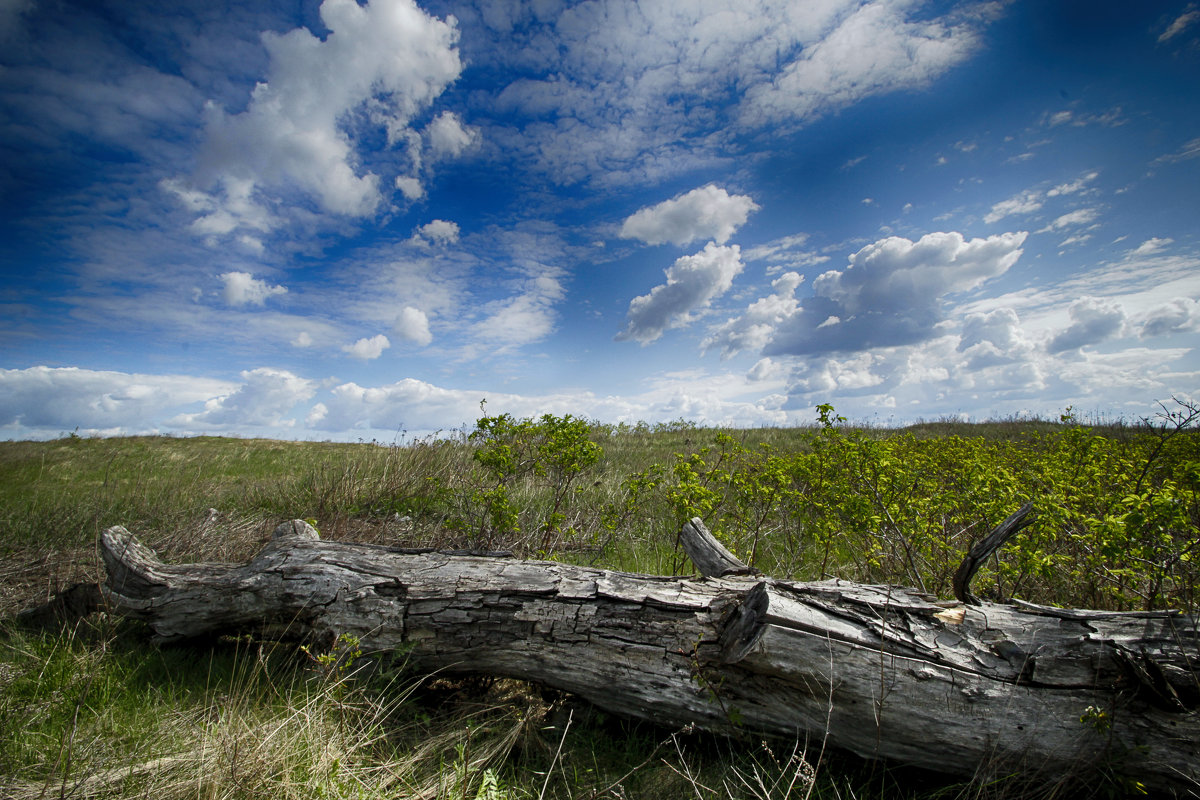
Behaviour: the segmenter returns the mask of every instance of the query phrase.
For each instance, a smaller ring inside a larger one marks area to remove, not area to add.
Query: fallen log
[[[282,525],[261,552],[246,564],[165,564],[123,527],[109,528],[100,538],[108,576],[103,592],[114,612],[146,621],[161,642],[229,632],[328,640],[350,633],[365,652],[402,652],[413,670],[515,677],[571,692],[611,712],[670,725],[689,725],[724,733],[808,738],[857,753],[958,775],[1039,774],[1054,782],[1106,766],[1152,789],[1200,798],[1200,632],[1195,618],[1171,612],[1125,614],[986,603],[948,607],[912,590],[840,582],[794,583],[753,575],[694,520],[680,536],[712,575],[697,578],[639,575],[557,563],[324,541],[302,520]]]

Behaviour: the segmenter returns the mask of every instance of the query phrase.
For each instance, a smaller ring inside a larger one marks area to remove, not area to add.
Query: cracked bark
[[[717,732],[807,738],[858,753],[959,775],[1018,769],[1055,779],[1109,764],[1156,790],[1200,798],[1200,637],[1196,619],[1173,613],[1118,614],[984,603],[948,608],[910,590],[839,582],[795,583],[751,575],[694,520],[680,536],[710,576],[691,578],[638,575],[563,564],[321,541],[302,521],[282,525],[275,539],[247,564],[166,565],[122,527],[103,532],[100,548],[109,574],[103,593],[116,613],[146,620],[161,642],[229,632],[317,639],[352,633],[366,652],[401,652],[415,671],[483,674],[531,680],[576,694],[609,711],[668,725],[694,725]]]

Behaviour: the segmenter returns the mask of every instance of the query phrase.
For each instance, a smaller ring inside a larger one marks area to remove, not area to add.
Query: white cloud
[[[692,311],[707,308],[712,299],[726,292],[731,287],[733,278],[743,270],[739,246],[719,246],[711,242],[698,254],[680,257],[666,272],[667,282],[652,289],[650,294],[634,298],[629,305],[627,327],[615,337],[619,341],[637,341],[644,345],[656,341],[668,327],[679,327],[690,323]]]
[[[472,337],[482,348],[490,350],[498,347],[502,350],[529,344],[543,339],[553,333],[558,319],[553,305],[565,296],[565,291],[559,281],[560,270],[552,268],[543,268],[542,274],[534,274],[524,282],[519,292],[510,297],[490,302],[484,306],[485,317],[472,327]]]
[[[479,140],[479,130],[464,125],[459,117],[451,112],[443,112],[430,123],[426,130],[430,148],[434,156],[438,158],[457,157]]]
[[[808,235],[803,233],[783,237],[746,249],[743,253],[743,257],[746,262],[767,261],[772,265],[768,267],[768,273],[776,272],[785,269],[802,269],[830,261],[829,257],[804,247],[808,240]]]
[[[402,338],[415,343],[421,346],[425,346],[431,343],[433,338],[429,328],[429,322],[426,314],[418,309],[410,306],[403,309],[396,321],[395,328],[396,333]]]
[[[1120,304],[1114,302],[1093,297],[1084,297],[1072,303],[1069,309],[1071,325],[1054,336],[1047,344],[1047,352],[1054,354],[1074,350],[1112,338],[1121,333],[1125,323],[1125,313]]]
[[[1073,226],[1086,225],[1093,223],[1099,215],[1101,209],[1095,208],[1083,208],[1063,214],[1038,231],[1040,233],[1055,231]]]
[[[208,237],[219,237],[240,229],[249,229],[261,232],[270,231],[279,220],[253,197],[254,187],[253,181],[226,176],[223,180],[224,196],[220,197],[191,187],[177,179],[164,179],[158,184],[161,189],[173,195],[189,211],[198,215],[189,228],[197,234]]]
[[[404,428],[409,430],[428,431],[451,429],[478,418],[480,399],[489,399],[489,413],[513,406],[513,396],[479,391],[446,389],[417,379],[407,378],[397,382],[377,387],[364,387],[352,382],[336,386],[330,392],[330,398],[314,407],[309,417],[309,424],[318,429],[337,431],[359,428],[393,430]]]
[[[768,81],[756,84],[747,92],[743,117],[753,117],[756,127],[767,121],[801,120],[854,103],[865,97],[901,89],[919,88],[967,58],[977,46],[977,35],[971,24],[944,19],[906,20],[906,5],[870,1],[861,5],[808,46]]]
[[[1023,331],[1018,314],[1014,309],[1006,307],[986,312],[975,312],[966,314],[963,319],[961,337],[956,350],[966,356],[968,360],[964,366],[968,369],[974,370],[1021,361],[1026,361],[1034,357],[1034,346]]]
[[[758,205],[747,195],[730,195],[725,189],[709,184],[653,206],[642,208],[625,220],[620,231],[620,238],[639,240],[647,244],[656,245],[668,242],[681,246],[700,239],[712,239],[718,244],[724,244],[747,220],[750,213],[759,209]]]
[[[453,389],[410,378],[377,387],[366,387],[350,382],[332,388],[329,399],[315,405],[309,416],[312,427],[328,431],[394,431],[401,429],[422,432],[453,429],[478,418],[480,400],[487,399],[487,413],[509,413],[519,417],[566,413],[612,422],[661,422],[685,418],[703,425],[787,425],[792,413],[780,410],[782,381],[766,380],[748,392],[743,376],[729,373],[708,374],[698,370],[657,376],[642,392],[627,396],[597,396],[587,391],[545,395],[521,395],[471,389]]]
[[[404,196],[407,200],[412,201],[420,199],[424,196],[425,191],[419,179],[414,177],[402,176],[398,176],[394,182],[395,186]]]
[[[747,373],[747,378],[752,381],[756,382],[779,379],[786,374],[786,367],[770,358],[761,358],[755,363]]]
[[[1047,197],[1055,197],[1079,193],[1088,189],[1093,181],[1099,177],[1099,172],[1093,171],[1084,174],[1076,180],[1054,186],[1046,192]]]
[[[370,338],[361,338],[352,344],[343,346],[342,349],[353,357],[364,360],[372,360],[381,356],[384,350],[389,348],[392,344],[384,334],[378,334]]]
[[[85,433],[101,432],[112,434],[151,433],[165,429],[164,417],[192,404],[235,390],[235,385],[227,381],[184,375],[157,375],[38,366],[26,369],[0,369],[0,431],[11,431],[20,436],[55,436],[78,428]]]
[[[932,338],[945,318],[942,299],[948,295],[968,291],[1007,271],[1019,259],[1026,232],[1008,233],[967,241],[957,232],[927,234],[916,242],[893,236],[865,247],[851,256],[846,270],[829,270],[813,282],[813,295],[802,300],[798,308],[779,322],[764,350],[765,355],[799,355],[858,351],[871,348],[909,344]]]
[[[981,343],[989,343],[1002,350],[1009,350],[1016,342],[1016,332],[1019,327],[1019,319],[1017,314],[1012,308],[1003,308],[985,313],[969,313],[964,317],[962,335],[958,348],[960,352]]]
[[[316,384],[312,381],[301,378],[288,371],[268,368],[259,368],[240,372],[242,383],[235,391],[206,400],[203,412],[182,415],[171,421],[175,424],[193,428],[293,427],[294,421],[283,419],[297,404],[309,399],[315,394]]]
[[[577,3],[516,4],[505,17],[516,21],[484,32],[488,56],[520,75],[495,97],[495,111],[500,119],[524,118],[524,124],[501,123],[486,131],[490,146],[520,153],[557,182],[630,185],[659,182],[707,167],[734,167],[730,139],[753,131],[793,129],[873,95],[924,87],[977,50],[980,31],[998,15],[999,3],[974,2],[939,15],[922,4],[876,0],[681,0],[647,4],[634,0],[595,0]]]
[[[719,347],[725,359],[741,351],[759,351],[766,345],[774,331],[783,320],[796,312],[799,307],[795,292],[804,279],[796,272],[787,272],[772,282],[775,292],[750,304],[741,316],[729,320],[714,329],[701,345],[705,351]]]
[[[359,171],[352,121],[370,122],[387,129],[392,142],[402,138],[414,116],[429,105],[461,72],[454,19],[444,21],[428,16],[411,0],[376,0],[365,6],[351,0],[326,0],[320,7],[321,20],[330,31],[322,40],[301,27],[282,35],[267,31],[261,38],[271,59],[267,79],[256,86],[247,109],[232,116],[211,102],[206,109],[206,140],[196,178],[199,189],[217,185],[217,192],[196,198],[212,207],[198,223],[205,233],[221,234],[262,219],[265,188],[275,194],[297,188],[329,213],[360,218],[374,213],[383,201],[378,174]],[[259,209],[249,218],[232,207],[249,202]]]
[[[1181,297],[1152,309],[1135,320],[1140,326],[1140,335],[1144,337],[1159,336],[1200,330],[1200,302],[1193,298]]]
[[[1168,245],[1172,244],[1174,240],[1170,238],[1164,238],[1152,237],[1144,242],[1136,248],[1128,252],[1130,256],[1141,256],[1154,255],[1162,252]]]
[[[1200,136],[1185,143],[1178,151],[1158,157],[1151,162],[1151,170],[1163,165],[1172,164],[1200,157]]]
[[[225,283],[223,295],[226,303],[233,306],[246,305],[252,305],[263,306],[268,298],[287,293],[287,288],[281,285],[271,286],[264,281],[254,278],[252,274],[243,272],[228,272],[217,276]]]
[[[306,331],[301,331],[291,342],[293,346],[303,348],[312,346],[313,340],[310,334]]]
[[[1166,42],[1182,33],[1194,24],[1200,21],[1200,12],[1193,3],[1189,5],[1181,15],[1175,19],[1171,23],[1158,38],[1158,42],[1162,43]]]
[[[1121,107],[1115,107],[1102,113],[1088,114],[1078,114],[1070,109],[1046,114],[1041,122],[1048,127],[1056,127],[1067,124],[1076,127],[1085,127],[1089,125],[1098,125],[1106,127],[1118,127],[1127,123]]]
[[[1042,207],[1043,201],[1041,193],[1034,191],[1027,191],[1007,200],[996,203],[984,218],[985,223],[992,224],[1008,216],[1016,214],[1028,214],[1038,210]]]
[[[858,392],[876,387],[884,382],[885,376],[872,371],[876,365],[885,363],[883,357],[869,353],[862,353],[847,359],[825,358],[802,362],[794,369],[788,393],[798,394]]]
[[[985,223],[992,224],[1008,216],[1029,214],[1040,210],[1047,200],[1089,191],[1091,185],[1099,176],[1098,172],[1092,171],[1083,174],[1075,180],[1053,186],[1048,189],[1040,187],[1026,190],[1006,200],[996,203],[984,218]]]
[[[436,219],[418,228],[414,235],[414,241],[420,244],[427,244],[431,242],[440,245],[454,244],[459,240],[460,230],[458,224],[452,221]]]

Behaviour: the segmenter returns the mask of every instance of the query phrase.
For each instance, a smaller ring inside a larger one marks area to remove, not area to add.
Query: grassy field
[[[95,539],[106,526],[124,524],[169,561],[237,561],[253,556],[281,520],[310,518],[328,539],[423,546],[482,547],[649,573],[686,574],[692,569],[674,543],[681,521],[700,515],[731,549],[769,574],[806,580],[828,577],[912,585],[946,597],[951,574],[967,548],[1026,499],[1034,501],[1039,520],[988,564],[973,586],[984,596],[1116,609],[1177,607],[1194,613],[1200,526],[1200,443],[1191,429],[1196,410],[1184,405],[1142,425],[1095,427],[1073,421],[1013,420],[975,425],[941,422],[894,430],[854,428],[826,407],[821,425],[806,429],[712,430],[686,424],[610,427],[567,418],[483,418],[473,434],[396,446],[160,437],[0,443],[0,616],[6,618],[75,582],[100,578]],[[962,786],[821,751],[820,743],[732,741],[613,719],[562,695],[512,681],[450,680],[358,667],[351,643],[322,660],[292,644],[232,639],[185,646],[154,648],[139,625],[98,615],[64,631],[32,632],[2,622],[0,636],[0,797],[415,797],[419,798],[1014,797],[1029,789],[1016,782]]]

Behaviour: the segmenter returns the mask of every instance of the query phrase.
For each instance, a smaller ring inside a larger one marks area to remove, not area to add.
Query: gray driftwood
[[[290,522],[249,563],[167,565],[120,526],[102,533],[101,550],[109,574],[103,592],[115,612],[146,620],[162,642],[235,631],[311,638],[353,634],[366,651],[402,651],[416,670],[484,674],[530,680],[572,692],[609,711],[670,725],[692,725],[719,732],[806,738],[811,742],[963,776],[1018,769],[1054,780],[1109,763],[1155,790],[1200,797],[1200,637],[1195,619],[1172,613],[1119,614],[985,603],[947,608],[909,590],[838,582],[792,583],[746,574],[741,562],[697,559],[720,578],[646,576],[562,564],[322,541],[306,523]],[[701,541],[708,533],[698,519],[681,534],[692,552],[718,552]]]

